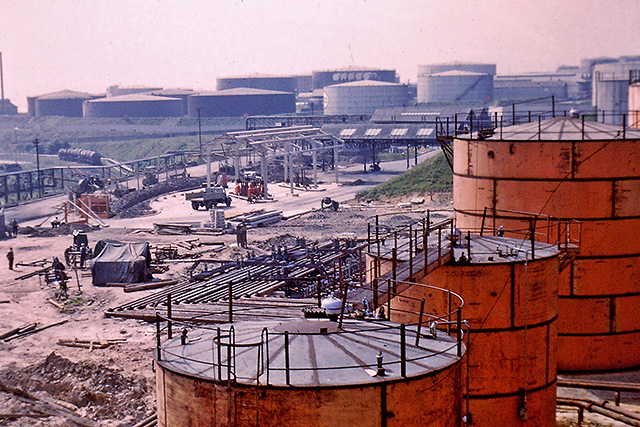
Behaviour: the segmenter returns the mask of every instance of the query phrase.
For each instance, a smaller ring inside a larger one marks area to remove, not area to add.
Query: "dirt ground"
[[[57,286],[49,285],[38,275],[22,280],[15,280],[20,276],[36,271],[41,267],[26,265],[45,259],[50,263],[54,256],[64,261],[64,251],[72,242],[71,234],[75,227],[87,232],[91,246],[101,239],[112,239],[130,242],[148,242],[153,245],[172,243],[197,236],[202,242],[226,242],[226,249],[216,254],[219,259],[230,259],[243,253],[235,244],[235,235],[207,236],[163,235],[151,231],[152,216],[146,228],[118,228],[118,221],[111,221],[108,228],[66,226],[54,229],[47,226],[35,229],[22,228],[18,236],[0,241],[1,264],[0,273],[0,333],[31,323],[38,323],[38,327],[67,322],[33,334],[6,342],[0,339],[0,413],[16,415],[15,419],[0,418],[0,425],[21,426],[71,426],[66,410],[106,427],[130,426],[155,412],[155,378],[152,369],[155,332],[154,326],[142,321],[107,318],[102,313],[107,309],[141,297],[155,291],[126,293],[120,288],[92,286],[90,269],[68,270],[69,299],[56,302]],[[340,211],[317,211],[264,228],[250,229],[248,234],[249,250],[259,252],[268,250],[274,244],[290,243],[297,237],[320,241],[334,237],[366,237],[367,219],[378,213],[393,213],[384,217],[384,223],[400,224],[411,218],[423,217],[425,208],[449,207],[451,195],[445,195],[432,202],[409,209],[398,210],[394,201],[372,207],[359,205],[354,201],[344,205]],[[78,348],[59,345],[60,340],[94,341],[109,345],[105,348]],[[153,277],[161,279],[178,279],[188,264],[171,265],[170,271]],[[15,252],[14,270],[10,271],[5,256],[10,247]],[[48,300],[63,305],[61,310]]]

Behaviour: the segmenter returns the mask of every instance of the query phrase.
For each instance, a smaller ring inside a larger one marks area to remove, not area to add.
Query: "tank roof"
[[[379,68],[360,66],[347,66],[347,67],[332,69],[317,70],[313,70],[314,73],[325,72],[346,72],[369,71],[396,71],[395,69]]]
[[[496,131],[492,136],[485,139],[494,140],[523,140],[566,141],[623,139],[623,130],[621,126],[586,120],[584,122],[584,139],[582,131],[582,119],[574,117],[557,117],[549,119],[542,120],[539,126],[537,121],[506,127],[503,128],[501,132]],[[640,130],[630,128],[626,128],[625,135],[625,139],[640,139]]]
[[[194,90],[190,89],[182,88],[166,88],[168,89],[157,90],[149,92],[150,95],[152,95],[165,96],[163,97],[174,95],[190,95],[194,93]]]
[[[98,95],[90,94],[90,93],[68,90],[60,91],[42,95],[35,97],[37,99],[93,99],[98,97]]]
[[[337,323],[322,319],[301,319],[297,320],[270,320],[258,322],[241,322],[233,324],[235,339],[235,371],[237,382],[241,384],[256,384],[259,343],[263,336],[263,329],[268,329],[268,353],[263,360],[269,360],[269,386],[286,386],[284,332],[288,332],[289,347],[290,385],[301,387],[327,387],[375,384],[380,382],[402,380],[400,362],[400,325],[385,321],[362,321],[344,318],[342,330],[338,330]],[[162,346],[162,367],[171,371],[214,381],[227,378],[226,367],[227,346],[221,346],[222,378],[218,378],[217,368],[212,362],[217,363],[215,332],[203,330],[189,332],[189,338],[186,345],[181,345],[180,337],[167,340]],[[407,325],[406,342],[406,377],[420,377],[446,368],[458,362],[456,339],[440,332],[436,338],[425,338],[420,341],[420,346],[415,346],[415,327]],[[381,351],[386,375],[376,377],[377,356]],[[261,385],[267,383],[266,366],[259,377]],[[229,334],[230,326],[224,325],[220,327],[222,335]],[[228,338],[222,338],[222,343],[228,342]]]
[[[531,241],[508,237],[486,236],[471,235],[471,264],[487,264],[531,261]],[[558,255],[559,251],[556,245],[552,245],[536,241],[534,244],[534,251],[535,259],[541,259],[553,257]],[[459,260],[463,252],[466,258],[469,253],[466,242],[466,235],[462,235],[462,244],[454,248],[454,259]]]
[[[169,101],[171,100],[182,101],[178,98],[173,98],[161,96],[155,96],[144,93],[137,94],[129,94],[123,95],[104,98],[95,99],[86,101],[92,103],[117,102],[128,102],[151,101]]]
[[[486,73],[475,72],[460,70],[448,70],[450,71],[446,71],[430,74],[423,75],[427,77],[436,76],[474,76],[489,75]]]
[[[384,86],[403,86],[402,84],[373,80],[358,80],[355,81],[338,84],[327,86],[325,87],[359,87],[359,86],[363,87]]]
[[[204,92],[196,93],[191,96],[227,96],[250,95],[262,95],[285,94],[289,94],[292,92],[287,92],[271,90],[260,89],[252,88],[244,88],[240,87],[238,88],[234,88],[218,91]]]
[[[223,76],[216,78],[220,80],[229,79],[252,79],[271,78],[275,78],[290,79],[298,77],[294,75],[280,75],[264,73],[254,73],[252,74],[241,75],[233,76]]]

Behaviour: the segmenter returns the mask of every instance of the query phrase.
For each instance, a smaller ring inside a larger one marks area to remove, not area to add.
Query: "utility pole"
[[[198,117],[199,141],[199,148],[200,156],[202,156],[202,139],[201,120],[201,109],[199,108],[197,108]]]
[[[37,169],[37,179],[39,196],[41,197],[43,196],[42,191],[41,173],[40,169],[39,154],[39,142],[38,138],[35,138],[34,143],[36,151]]]
[[[3,70],[2,58],[2,54],[0,51],[0,104],[1,102],[0,114],[4,115],[6,110],[5,103],[4,87]]]

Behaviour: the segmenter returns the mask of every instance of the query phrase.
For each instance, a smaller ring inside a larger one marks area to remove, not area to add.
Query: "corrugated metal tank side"
[[[640,305],[640,165],[640,140],[538,141],[464,140],[454,139],[454,205],[458,227],[465,229],[481,229],[483,208],[493,212],[513,211],[538,213],[561,219],[575,219],[581,221],[580,252],[560,274],[559,297],[559,320],[558,369],[563,370],[605,370],[629,368],[640,365],[640,354],[636,351],[640,338],[640,311],[634,308]],[[529,224],[497,213],[496,218],[488,218],[485,227],[494,228],[498,225],[527,232]],[[540,239],[549,234],[545,219],[538,220],[537,234]]]
[[[424,284],[446,288],[464,297],[465,303],[462,313],[463,318],[469,320],[471,329],[470,346],[467,354],[470,372],[468,380],[471,418],[474,425],[490,427],[535,425],[545,427],[555,427],[556,355],[556,332],[558,277],[558,257],[554,256],[526,262],[482,263],[467,265],[448,265],[438,268],[420,281]],[[408,311],[417,312],[416,301],[429,296],[429,287],[411,286],[400,296],[392,300],[392,322],[417,322],[413,314],[394,314]],[[521,390],[526,390],[526,421],[520,416],[525,394]]]
[[[446,427],[459,426],[461,419],[461,405],[460,392],[462,363],[444,370],[438,371],[421,378],[346,387],[282,387],[262,386],[259,390],[255,387],[227,385],[179,374],[165,369],[156,362],[157,399],[158,426],[163,427],[207,427],[221,425],[276,427],[302,427],[315,426],[322,427],[345,426],[377,427],[384,425],[391,427],[404,427],[423,426]]]

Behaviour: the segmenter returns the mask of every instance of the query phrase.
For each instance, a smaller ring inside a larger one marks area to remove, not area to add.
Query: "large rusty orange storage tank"
[[[423,284],[448,289],[462,296],[465,302],[462,316],[470,322],[470,344],[466,354],[469,359],[468,386],[464,391],[469,400],[470,425],[486,427],[513,427],[522,426],[555,427],[556,385],[556,336],[558,269],[558,252],[557,247],[535,242],[533,257],[530,242],[504,237],[487,237],[471,236],[471,262],[468,261],[468,247],[456,248],[454,256],[458,261],[464,252],[467,261],[452,262],[439,268],[420,280]],[[416,311],[416,301],[430,296],[431,287],[414,284],[392,300],[392,320],[410,322],[415,315],[401,315],[396,313]]]
[[[219,332],[202,330],[191,332],[183,345],[180,337],[167,340],[161,346],[156,364],[158,423],[160,427],[270,426],[307,427],[360,426],[364,427],[461,426],[461,365],[457,341],[448,336],[442,336],[435,340],[423,339],[420,346],[414,346],[415,330],[407,325],[403,341],[400,325],[384,321],[370,322],[345,320],[340,331],[335,322],[317,319],[256,322],[241,322],[220,327]]]
[[[526,224],[517,225],[507,212],[524,212],[541,215],[536,236],[544,238],[550,230],[544,230],[545,216],[562,220],[578,219],[581,223],[580,247],[578,255],[560,274],[558,333],[558,370],[606,370],[632,367],[640,364],[640,309],[640,172],[640,131],[569,117],[561,117],[503,128],[484,140],[473,137],[454,139],[454,205],[458,227],[462,229],[481,229],[485,212],[485,228],[505,224],[505,228],[527,228]]]

